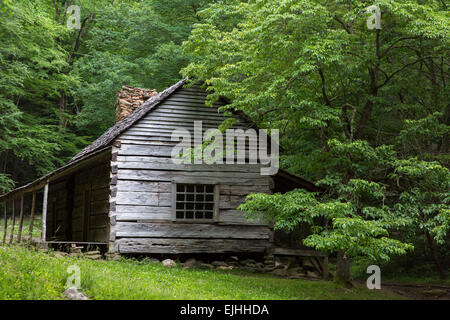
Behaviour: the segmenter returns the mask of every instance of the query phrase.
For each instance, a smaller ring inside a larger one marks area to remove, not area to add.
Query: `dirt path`
[[[430,284],[431,285],[408,284],[390,283],[382,284],[382,290],[388,290],[397,294],[405,297],[409,299],[420,300],[450,300],[450,287],[443,286]]]
[[[392,294],[399,295],[405,298],[413,300],[450,300],[450,287],[446,286],[431,284],[416,284],[394,283],[381,283],[381,291],[388,294]],[[360,286],[365,286],[365,283],[359,281],[356,283]]]

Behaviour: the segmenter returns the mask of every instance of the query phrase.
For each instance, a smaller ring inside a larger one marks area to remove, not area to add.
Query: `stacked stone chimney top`
[[[123,86],[121,90],[118,92],[118,96],[116,102],[116,122],[118,122],[130,114],[139,107],[146,101],[153,96],[157,95],[157,91],[154,89],[145,89],[126,86]]]

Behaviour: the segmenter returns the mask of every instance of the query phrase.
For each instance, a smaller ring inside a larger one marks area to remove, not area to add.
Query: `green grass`
[[[72,265],[80,266],[81,273],[81,290],[92,299],[255,299],[395,299],[399,297],[368,290],[364,288],[345,289],[331,282],[283,279],[265,275],[256,275],[243,272],[174,268],[166,268],[157,263],[150,263],[145,260],[122,259],[118,261],[108,261],[69,257],[59,258],[49,254],[16,245],[12,246],[0,247],[0,299],[64,299],[62,293],[68,277],[67,268]]]
[[[39,218],[34,220],[33,225],[33,237],[36,237],[41,238],[42,222]],[[22,236],[24,239],[28,239],[29,235],[29,228],[30,222],[28,219],[24,219],[22,229]],[[3,239],[4,229],[4,218],[0,219],[0,239]],[[11,226],[12,220],[8,218],[7,224],[8,222],[7,229],[7,238],[9,242],[9,236],[11,232]],[[16,218],[14,230],[14,235],[18,236],[19,225],[19,221],[17,216]]]

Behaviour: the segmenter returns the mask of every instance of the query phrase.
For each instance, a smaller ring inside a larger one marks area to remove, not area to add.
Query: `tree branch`
[[[325,78],[323,72],[324,71],[320,68],[319,67],[318,71],[321,78],[321,81],[322,93],[325,103],[327,106],[331,106],[331,101],[328,96],[326,92],[326,85]]]
[[[386,85],[393,77],[407,68],[422,61],[423,61],[428,58],[433,58],[431,57],[425,57],[412,62],[407,64],[403,66],[399,69],[397,70],[387,77],[383,83],[377,86],[377,89],[379,89]]]
[[[339,18],[340,17],[334,16],[334,20],[336,20],[339,24],[343,25],[342,26],[348,34],[354,34],[354,32],[352,28],[346,23]]]
[[[382,58],[393,49],[394,49],[396,44],[400,42],[405,40],[418,39],[419,37],[417,36],[415,37],[403,37],[396,40],[382,53],[380,57]]]

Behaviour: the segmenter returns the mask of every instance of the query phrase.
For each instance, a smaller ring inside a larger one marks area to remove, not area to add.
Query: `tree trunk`
[[[339,251],[337,255],[336,277],[335,281],[346,286],[351,287],[352,285],[350,281],[350,261],[343,251]]]
[[[426,237],[428,242],[428,246],[430,250],[432,258],[436,266],[437,272],[438,272],[441,279],[445,279],[445,277],[446,277],[444,268],[443,268],[439,258],[438,258],[434,242],[429,232],[426,232]]]
[[[67,109],[67,97],[64,91],[61,90],[60,93],[59,109],[60,113],[59,118],[60,116],[59,123],[60,127],[65,128],[67,127],[67,123],[65,113],[66,115]]]

